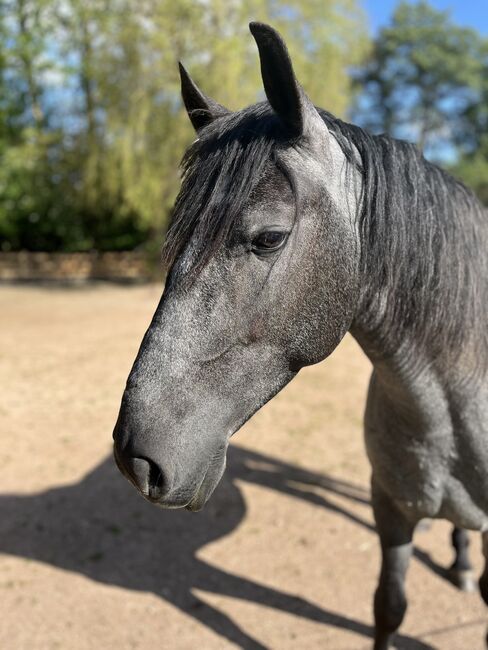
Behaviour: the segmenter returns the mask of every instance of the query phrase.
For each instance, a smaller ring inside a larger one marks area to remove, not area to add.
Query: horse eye
[[[277,231],[267,231],[259,234],[252,242],[252,248],[253,252],[262,253],[271,252],[277,250],[284,242],[286,238],[286,233]]]

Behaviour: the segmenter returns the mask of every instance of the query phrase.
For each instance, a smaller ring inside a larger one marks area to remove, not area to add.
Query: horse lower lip
[[[193,512],[195,512],[201,509],[201,505],[199,508],[198,505],[196,503],[197,499],[195,498],[188,503],[188,504],[184,506],[186,510]]]
[[[185,509],[191,512],[197,512],[203,509],[203,504],[194,505],[191,503],[190,503],[185,506]]]
[[[195,512],[202,510],[203,507],[205,503],[205,498],[201,499],[200,489],[185,507],[188,511]]]
[[[193,511],[200,510],[204,503],[199,504],[198,494],[194,496],[191,500],[187,502],[178,500],[178,499],[173,500],[170,498],[161,497],[163,498],[152,497],[148,494],[141,493],[147,501],[148,501],[153,505],[157,506],[163,509],[173,510],[180,509],[185,509]]]
[[[182,504],[176,504],[168,503],[163,500],[156,500],[148,499],[148,497],[146,497],[151,504],[163,509],[168,510],[173,510],[180,509],[188,507],[187,506]]]

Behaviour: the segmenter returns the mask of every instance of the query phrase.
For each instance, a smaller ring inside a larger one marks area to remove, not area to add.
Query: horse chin
[[[157,507],[166,510],[179,510],[186,509],[192,511],[197,511],[202,509],[206,502],[208,497],[201,499],[199,491],[190,500],[172,499],[162,498],[164,499],[159,499],[151,498],[148,494],[141,493],[142,495],[148,502]]]
[[[192,512],[197,512],[202,510],[207,502],[210,498],[218,482],[218,479],[210,489],[202,484],[191,499],[185,503],[177,500],[173,501],[165,499],[159,500],[152,499],[146,495],[142,495],[151,503],[163,509],[175,510],[176,509],[185,509]]]
[[[201,511],[204,507],[209,497],[205,496],[201,497],[200,490],[195,496],[185,507],[185,509],[191,512],[196,512]]]
[[[190,501],[185,507],[185,509],[191,512],[197,512],[202,510],[212,495],[218,483],[218,481],[209,489],[204,489],[201,487]]]

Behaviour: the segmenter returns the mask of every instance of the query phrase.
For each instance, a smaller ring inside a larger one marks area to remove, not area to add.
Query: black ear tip
[[[288,53],[287,47],[280,33],[268,24],[257,22],[251,22],[249,25],[250,30],[258,46],[259,50],[263,49],[283,52]]]
[[[254,34],[257,30],[258,31],[264,27],[266,29],[267,25],[263,23],[255,21],[250,21],[249,26],[250,32]]]
[[[194,82],[188,72],[184,66],[181,61],[178,61],[178,65],[180,77],[182,91],[184,94],[189,92],[193,94],[196,92],[201,93],[196,87]]]
[[[188,73],[183,65],[181,61],[178,61],[178,66],[181,80],[187,80],[189,76]]]
[[[256,38],[268,37],[281,39],[277,31],[269,25],[264,23],[258,22],[249,22],[249,28],[253,36]]]

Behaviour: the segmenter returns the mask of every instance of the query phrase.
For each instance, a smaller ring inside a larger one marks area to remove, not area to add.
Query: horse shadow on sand
[[[241,648],[256,650],[266,648],[222,612],[201,600],[193,593],[194,589],[246,600],[327,625],[350,630],[370,639],[373,631],[370,625],[319,607],[304,599],[229,573],[205,562],[197,556],[200,548],[233,532],[246,516],[246,504],[235,480],[241,480],[266,487],[342,514],[359,525],[372,529],[371,524],[349,510],[329,500],[326,493],[340,495],[353,502],[369,504],[369,494],[363,488],[319,474],[307,471],[273,458],[234,445],[229,449],[227,470],[220,485],[204,510],[197,515],[182,511],[162,511],[144,502],[119,474],[110,456],[78,483],[52,489],[33,495],[0,495],[0,552],[32,559],[87,576],[96,581],[138,591],[153,592]],[[395,646],[404,650],[431,650],[432,646],[406,636],[398,635]],[[444,570],[427,557],[419,556],[420,560],[442,575]]]

